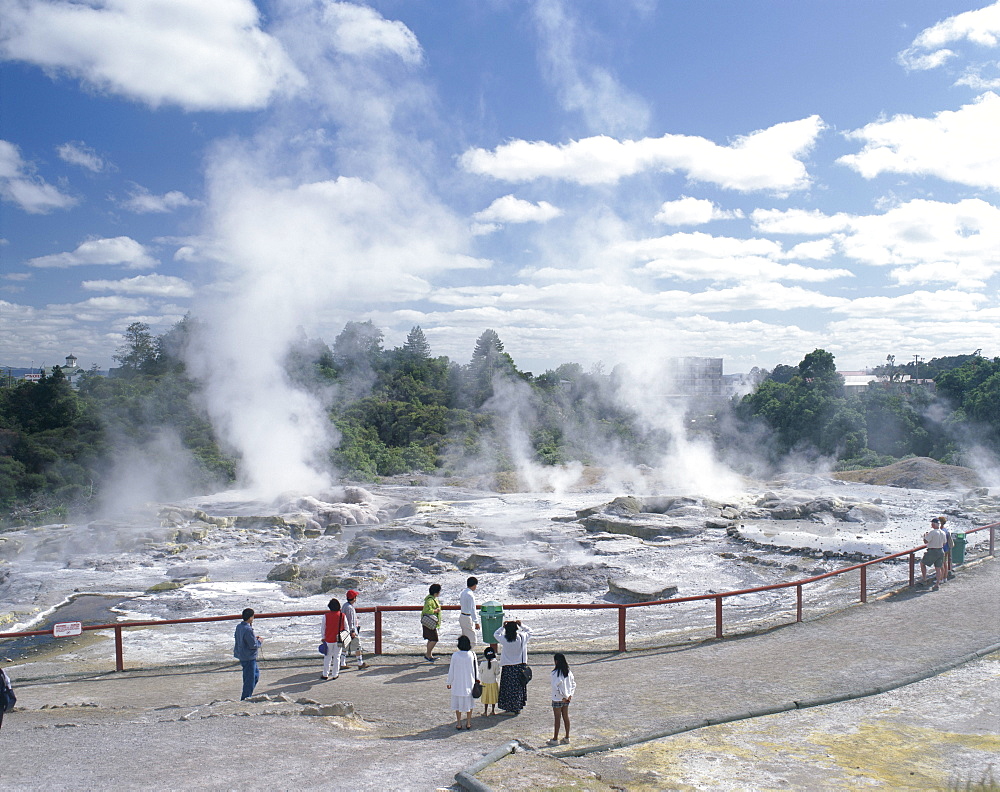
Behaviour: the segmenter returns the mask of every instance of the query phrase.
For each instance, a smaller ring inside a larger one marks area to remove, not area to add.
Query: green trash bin
[[[959,565],[964,564],[965,558],[965,553],[967,542],[966,533],[952,533],[952,540],[951,559],[953,565]]]
[[[483,639],[484,643],[490,644],[495,643],[494,632],[503,626],[504,619],[503,606],[501,602],[495,601],[485,601],[480,608],[480,620]]]

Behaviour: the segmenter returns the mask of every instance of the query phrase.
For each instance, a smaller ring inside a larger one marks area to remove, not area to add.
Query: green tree
[[[409,333],[403,347],[404,351],[411,357],[420,360],[426,360],[430,358],[431,354],[430,346],[420,326],[414,326]]]
[[[156,343],[152,335],[148,324],[141,322],[132,322],[123,334],[123,341],[112,358],[120,364],[122,375],[131,376],[149,366],[156,360]]]

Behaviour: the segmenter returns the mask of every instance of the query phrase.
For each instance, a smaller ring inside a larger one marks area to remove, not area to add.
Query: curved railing
[[[859,570],[860,578],[860,602],[867,602],[868,591],[867,570],[873,565],[909,556],[909,587],[915,584],[916,554],[927,547],[922,545],[911,549],[799,580],[725,592],[671,598],[653,601],[621,604],[608,603],[574,604],[557,603],[504,605],[504,611],[527,610],[618,610],[618,651],[627,651],[626,614],[631,609],[705,601],[713,601],[715,610],[715,638],[723,638],[723,601],[729,598],[756,593],[792,588],[796,589],[796,623],[803,620],[803,586]],[[113,624],[81,625],[80,632],[114,630],[116,660],[116,671],[124,671],[123,628],[151,627],[239,620],[241,615],[211,616],[164,620],[132,621]],[[357,607],[357,612],[374,614],[375,632],[375,655],[383,654],[383,614],[388,613],[421,611],[421,606],[387,606],[377,605]],[[255,619],[263,619],[318,616],[324,614],[325,610],[255,613]],[[966,534],[989,530],[988,556],[995,556],[996,528],[1000,527],[998,522],[968,530]],[[0,633],[0,639],[54,635],[54,628],[42,630]],[[460,610],[458,605],[445,605],[442,610]]]

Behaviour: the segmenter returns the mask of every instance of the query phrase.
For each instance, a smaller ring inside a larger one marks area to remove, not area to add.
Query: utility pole
[[[915,380],[919,382],[919,364],[922,360],[918,355],[914,355],[915,371]]]

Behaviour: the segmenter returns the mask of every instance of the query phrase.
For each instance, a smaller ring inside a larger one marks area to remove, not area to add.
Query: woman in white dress
[[[475,653],[471,651],[471,642],[467,635],[461,635],[457,641],[458,650],[452,654],[449,666],[447,687],[451,692],[451,704],[456,716],[456,729],[462,729],[462,716],[465,715],[465,729],[471,729],[471,717],[474,701],[472,694],[474,685],[477,679],[477,659]]]

